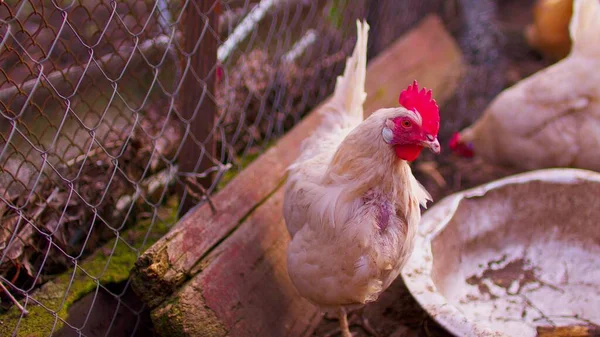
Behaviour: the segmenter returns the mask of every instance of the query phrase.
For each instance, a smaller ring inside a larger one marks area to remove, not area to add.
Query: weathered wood
[[[371,24],[371,30],[369,36],[369,53],[371,53],[370,59],[373,55],[377,55],[381,52],[388,48],[390,44],[397,40],[401,35],[420,22],[423,18],[432,13],[441,13],[445,4],[455,0],[425,0],[383,1],[368,1],[366,17]]]
[[[378,109],[398,105],[398,95],[403,90],[416,78],[420,85],[432,89],[434,97],[440,105],[454,94],[459,79],[464,72],[464,66],[462,55],[455,42],[445,29],[438,16],[428,16],[419,25],[370,62],[367,74],[366,83],[367,99],[365,103],[365,111],[369,114]]]
[[[600,327],[596,326],[586,325],[576,326],[548,327],[537,327],[537,336],[540,337],[600,337]]]
[[[168,301],[153,312],[153,319],[158,333],[163,336],[181,335],[192,336],[307,336],[320,319],[319,311],[307,301],[298,297],[295,289],[288,276],[285,252],[289,239],[282,215],[283,189],[279,188],[276,193],[257,209],[227,240],[212,251],[201,263],[201,272],[184,286],[174,297],[174,301]],[[174,311],[181,319],[173,319]]]
[[[214,164],[210,159],[216,152],[215,134],[213,130],[217,114],[216,103],[211,97],[215,90],[215,84],[216,72],[213,68],[217,62],[217,36],[205,27],[216,27],[218,23],[217,6],[217,0],[193,0],[188,3],[185,13],[182,30],[184,31],[184,52],[190,55],[184,59],[182,66],[184,73],[182,89],[179,95],[181,114],[189,124],[188,130],[184,130],[184,142],[179,158],[180,171],[187,173],[204,173]],[[188,194],[180,208],[183,215],[192,207],[194,202]],[[197,180],[200,185],[209,188],[212,182],[211,175]],[[186,182],[177,186],[179,196],[184,196]]]
[[[301,141],[320,124],[321,116],[319,107],[241,173],[213,198],[217,211],[214,215],[208,205],[193,210],[166,236],[147,251],[137,263],[132,279],[135,290],[154,311],[155,321],[166,335],[202,335],[208,331],[198,325],[210,327],[212,335],[243,336],[298,336],[308,332],[318,320],[314,307],[298,297],[287,276],[285,260],[285,248],[289,239],[281,213],[282,184],[285,178],[285,168],[297,158]],[[453,94],[464,67],[460,51],[437,17],[429,17],[369,64],[367,76],[367,101],[364,106],[367,113],[386,106],[397,106],[397,94],[415,79],[432,90],[440,105]],[[185,286],[165,302],[168,297],[187,280]]]

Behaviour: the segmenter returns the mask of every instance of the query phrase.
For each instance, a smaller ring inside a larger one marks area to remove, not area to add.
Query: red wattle
[[[460,156],[467,158],[470,158],[474,156],[474,152],[472,148],[472,146],[463,143],[460,138],[460,134],[457,132],[452,135],[452,136],[449,143],[449,147],[452,151]]]
[[[419,155],[423,148],[422,146],[409,144],[411,145],[398,145],[394,147],[395,152],[398,158],[408,161],[414,161]]]

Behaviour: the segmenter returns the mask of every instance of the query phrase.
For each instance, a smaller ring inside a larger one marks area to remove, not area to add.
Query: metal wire
[[[185,210],[184,203],[204,203],[239,170],[293,126],[332,91],[335,77],[343,70],[344,61],[354,45],[354,21],[368,13],[369,1],[325,0],[211,0],[208,11],[200,10],[202,1],[20,0],[4,0],[0,5],[0,286],[2,331],[12,335],[51,336],[146,336],[149,322],[144,306],[132,297],[127,274],[133,263],[148,245],[163,235]],[[216,61],[201,70],[191,65],[196,56],[212,52]],[[198,35],[189,36],[186,18],[191,11],[197,14]],[[218,50],[199,48],[206,39],[217,39]],[[405,10],[398,19],[411,24],[416,18]],[[215,104],[214,116],[199,108],[208,102]],[[35,328],[28,320],[33,311],[41,321]],[[212,121],[210,130],[197,123],[200,119]],[[123,317],[129,317],[129,328],[122,329]],[[196,48],[185,49],[190,38]],[[99,329],[96,319],[105,320]],[[81,302],[78,312],[71,309]]]

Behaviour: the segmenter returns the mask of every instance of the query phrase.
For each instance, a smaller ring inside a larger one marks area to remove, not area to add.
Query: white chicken
[[[574,0],[573,5],[573,13],[569,27],[572,43],[572,48],[568,56],[559,62],[526,78],[499,94],[474,124],[455,134],[450,142],[450,148],[459,155],[466,157],[478,156],[491,164],[529,170],[553,167],[572,167],[600,171],[600,72],[596,71],[600,68],[600,0]]]
[[[363,307],[366,303],[374,301],[396,278],[412,250],[414,237],[421,215],[420,205],[425,206],[430,196],[412,174],[409,162],[415,160],[424,146],[439,154],[440,147],[437,137],[439,129],[439,110],[430,91],[419,90],[416,82],[400,94],[400,107],[381,109],[363,120],[363,104],[366,98],[365,87],[367,41],[369,26],[366,22],[357,22],[357,42],[352,55],[347,61],[343,75],[338,77],[333,97],[321,110],[325,115],[323,123],[302,145],[300,158],[288,168],[288,178],[285,188],[284,215],[288,230],[292,238],[288,248],[288,273],[299,294],[324,310],[338,315],[343,336],[351,336],[345,311]]]

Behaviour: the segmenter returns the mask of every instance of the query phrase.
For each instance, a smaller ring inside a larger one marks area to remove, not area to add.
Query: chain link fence
[[[370,59],[428,13],[440,13],[457,36],[468,36],[460,46],[478,50],[470,61],[479,76],[485,75],[491,83],[477,86],[477,97],[485,102],[503,87],[489,72],[500,64],[496,30],[473,12],[460,14],[458,8],[469,8],[493,17],[495,5],[490,1],[261,0],[139,1],[81,0],[4,0],[0,5],[0,316],[0,336],[147,336],[152,334],[143,305],[134,299],[128,288],[128,272],[139,255],[174,224],[192,206],[210,201],[210,196],[333,91],[335,77],[343,71],[344,61],[355,44],[355,19],[367,17],[372,27]],[[465,120],[472,120],[479,110],[468,106],[472,87],[462,86],[461,107]],[[463,33],[465,18],[472,24]]]

